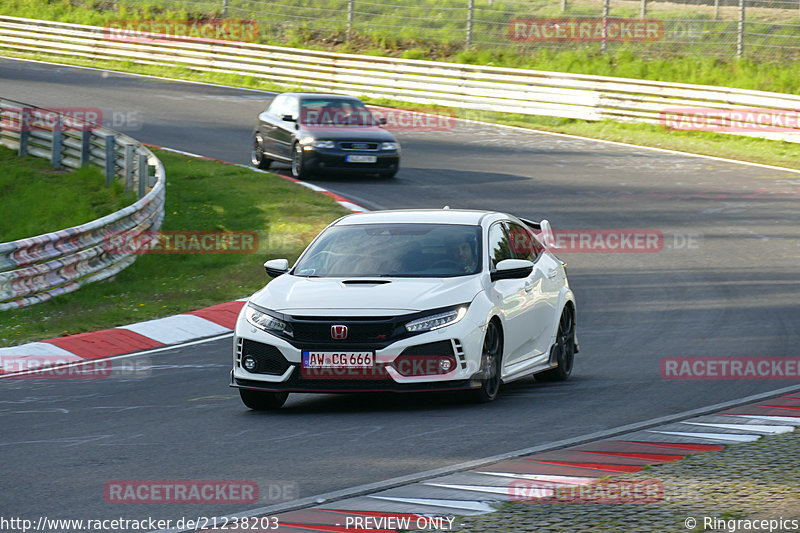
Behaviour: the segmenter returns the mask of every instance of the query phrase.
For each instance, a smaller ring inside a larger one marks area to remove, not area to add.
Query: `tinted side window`
[[[494,271],[496,264],[505,259],[510,259],[514,258],[511,249],[507,233],[502,223],[496,223],[490,227],[488,236],[487,247],[490,263],[490,268]]]
[[[508,222],[509,233],[509,237],[511,249],[516,259],[526,259],[532,261],[536,261],[543,248],[541,244],[529,229],[513,222]]]
[[[298,118],[300,114],[300,108],[298,99],[295,97],[289,97],[285,100],[283,112],[281,113],[291,115],[296,118]]]

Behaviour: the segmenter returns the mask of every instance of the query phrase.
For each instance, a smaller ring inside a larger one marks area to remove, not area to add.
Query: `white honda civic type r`
[[[552,235],[548,221],[536,223],[498,212],[447,209],[378,211],[345,216],[331,224],[310,244],[290,269],[287,259],[268,260],[264,266],[274,280],[250,297],[236,320],[231,385],[239,389],[243,403],[253,409],[280,409],[290,392],[420,391],[465,390],[479,402],[495,400],[501,384],[534,374],[549,381],[568,379],[578,347],[575,330],[577,306],[562,263],[539,239]]]

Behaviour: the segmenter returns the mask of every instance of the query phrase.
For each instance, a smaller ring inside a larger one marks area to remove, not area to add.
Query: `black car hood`
[[[389,142],[396,142],[394,136],[388,131],[380,127],[374,126],[301,126],[297,136],[299,137],[308,135],[317,139],[336,140],[343,140]]]

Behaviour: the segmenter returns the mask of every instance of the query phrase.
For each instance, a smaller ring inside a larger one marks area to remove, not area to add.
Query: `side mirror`
[[[292,122],[296,122],[296,118],[292,115],[288,114],[286,114],[281,117],[283,121]]]
[[[529,260],[517,259],[507,259],[499,262],[496,266],[495,270],[490,273],[490,278],[492,282],[504,279],[520,279],[528,277],[531,273],[535,264]]]
[[[289,268],[288,259],[274,259],[265,262],[264,265],[267,274],[271,277],[277,277],[288,272]]]

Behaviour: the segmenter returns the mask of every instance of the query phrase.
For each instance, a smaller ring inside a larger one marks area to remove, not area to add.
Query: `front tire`
[[[279,392],[261,391],[245,389],[239,389],[241,399],[245,406],[251,409],[259,411],[272,410],[280,409],[283,405],[288,397],[289,392]]]
[[[304,155],[302,147],[298,144],[295,144],[293,150],[293,155],[291,165],[291,171],[294,178],[302,180],[310,177],[310,173],[308,170],[304,161]]]
[[[473,400],[479,403],[487,403],[496,399],[499,393],[501,380],[502,338],[499,326],[494,321],[490,321],[487,326],[482,349],[482,355],[481,368],[484,378],[480,388],[471,391]]]
[[[254,146],[251,155],[251,164],[257,168],[264,170],[268,169],[271,165],[272,161],[265,157],[263,149],[263,139],[259,133],[254,138]]]
[[[557,363],[557,367],[536,375],[537,381],[562,381],[566,380],[570,377],[573,367],[575,351],[575,327],[574,312],[571,306],[566,306],[563,311],[559,322],[559,326],[556,341],[552,348],[553,352],[553,358]]]

